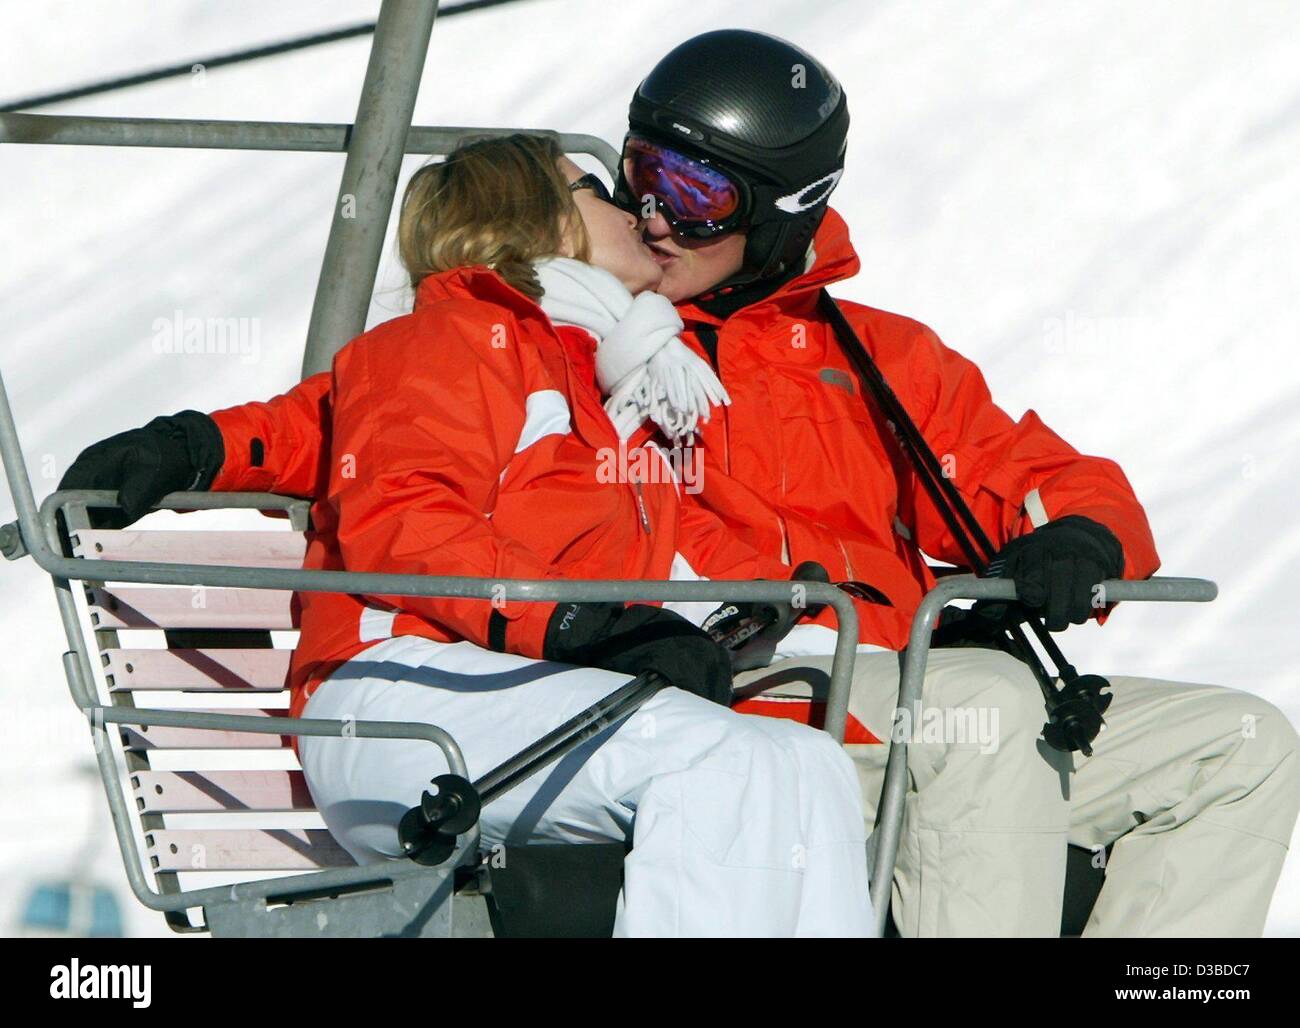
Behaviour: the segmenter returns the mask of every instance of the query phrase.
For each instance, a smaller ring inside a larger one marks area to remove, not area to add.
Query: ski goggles
[[[707,239],[742,227],[748,210],[747,195],[741,184],[707,161],[690,157],[680,152],[632,134],[626,140],[623,151],[622,178],[630,195],[623,199],[634,209],[650,196],[676,234],[693,239]]]

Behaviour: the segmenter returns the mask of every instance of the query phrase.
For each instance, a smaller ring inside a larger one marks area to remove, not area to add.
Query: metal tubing
[[[31,541],[38,537],[37,509],[24,456],[21,447],[3,379],[0,374],[0,457],[2,457],[7,481],[15,506],[23,545],[30,553]]]
[[[395,872],[368,867],[350,868],[223,887],[163,894],[153,890],[144,876],[140,856],[131,827],[131,816],[121,794],[120,781],[104,726],[111,723],[206,728],[265,734],[328,737],[419,740],[431,742],[442,751],[453,773],[467,775],[463,754],[454,739],[442,729],[421,723],[292,718],[256,718],[238,715],[207,714],[170,710],[94,706],[85,710],[95,736],[95,746],[102,777],[116,786],[106,790],[115,828],[131,888],[139,900],[151,909],[162,911],[182,910],[215,900],[223,901],[269,895],[288,895],[298,891],[314,891],[337,884],[392,878]],[[450,860],[453,867],[478,843],[479,829],[476,825]],[[408,873],[428,870],[422,867]]]
[[[36,525],[30,533],[20,513],[23,538],[34,561],[47,572],[71,579],[159,584],[401,596],[427,596],[545,602],[578,601],[611,602],[634,600],[776,602],[790,600],[791,583],[787,581],[753,580],[666,581],[633,579],[559,580],[496,579],[481,577],[290,569],[255,566],[213,565],[59,557],[37,533]],[[829,583],[799,582],[808,602],[833,606],[844,628],[851,617],[857,627],[852,598]],[[73,499],[95,506],[113,506],[112,493],[90,490],[53,492],[41,506],[38,518],[50,522],[61,505]],[[163,501],[171,507],[172,496]]]
[[[0,113],[0,143],[251,150],[274,152],[305,152],[346,153],[353,126],[345,123],[304,123],[249,121],[126,118]],[[445,155],[466,138],[503,136],[522,132],[553,137],[566,153],[586,153],[599,159],[613,177],[617,172],[619,152],[607,142],[594,135],[525,128],[433,126],[411,126],[405,145],[406,154]]]
[[[1016,600],[1015,583],[1004,579],[981,579],[970,574],[943,578],[925,597],[912,620],[908,646],[904,655],[898,699],[873,843],[875,859],[871,871],[871,889],[878,930],[883,933],[887,924],[894,870],[900,841],[908,781],[907,764],[908,738],[898,727],[905,724],[903,712],[911,714],[913,728],[919,725],[925,671],[934,625],[944,605],[956,599]],[[1141,581],[1109,580],[1099,584],[1107,601],[1210,602],[1217,596],[1217,585],[1202,579],[1169,577]]]
[[[213,568],[190,565],[95,561],[96,579],[176,584],[377,593],[391,595],[431,595],[547,601],[704,600],[762,601],[789,600],[789,582],[649,582],[640,580],[562,581],[496,581],[488,579],[390,575],[364,576],[365,582],[379,580],[377,588],[366,588],[359,573],[290,571],[260,568]],[[843,742],[858,635],[858,618],[852,600],[840,590],[822,583],[806,582],[808,602],[826,602],[834,608],[839,622],[823,728],[839,742]],[[171,493],[156,506],[178,509],[292,509],[305,501],[264,493]],[[54,492],[42,504],[38,516],[52,539],[55,512],[66,503],[75,501],[92,506],[114,506],[113,492],[87,490]],[[66,578],[89,578],[85,562],[75,558],[61,558],[48,543],[34,560],[66,585]],[[24,466],[10,461],[3,430],[5,424],[12,424],[0,375],[0,451],[13,491],[27,481]],[[61,592],[60,605],[70,642],[77,638],[75,610]],[[332,576],[333,588],[323,584],[301,584],[314,576]],[[22,515],[13,526],[21,538],[34,529],[22,528]],[[282,576],[273,581],[261,579],[264,571]]]
[[[656,582],[622,580],[526,581],[244,567],[221,567],[122,561],[90,561],[60,557],[42,534],[42,525],[53,534],[54,514],[62,504],[76,501],[91,506],[115,506],[115,493],[100,491],[64,491],[51,494],[37,510],[3,381],[0,375],[0,455],[16,508],[21,539],[35,562],[58,580],[94,578],[104,580],[396,595],[515,599],[525,601],[726,600],[779,601],[788,599],[789,582]],[[954,599],[1015,599],[1014,582],[961,575],[944,578],[923,600],[914,619],[901,679],[898,709],[910,709],[920,700],[931,630],[942,606]],[[906,791],[906,739],[891,741],[874,848],[872,895],[881,929],[886,921]],[[857,615],[851,598],[831,584],[804,582],[808,602],[832,605],[839,620],[825,730],[842,743],[858,635]],[[1209,602],[1218,594],[1214,582],[1188,578],[1160,578],[1143,581],[1110,580],[1100,584],[1107,601]],[[295,501],[263,494],[176,494],[164,498],[159,507],[282,506]],[[147,890],[155,900],[174,904],[154,909],[178,909],[199,904],[177,902],[192,893],[163,898]],[[329,871],[298,878],[327,885],[339,879]],[[276,880],[275,885],[283,892],[297,879]]]
[[[593,602],[654,601],[778,602],[789,601],[791,582],[771,581],[524,580],[285,569],[63,558],[38,536],[38,526],[28,528],[20,510],[19,525],[33,561],[56,578],[106,580],[121,582],[411,596],[430,596],[487,599],[499,598],[538,602],[589,601]],[[836,609],[838,631],[824,729],[842,743],[858,633],[858,619],[851,597],[831,584],[801,581],[808,604],[823,603]],[[52,526],[57,509],[73,499],[91,506],[113,506],[114,493],[99,491],[64,491],[51,494],[40,507],[39,519]],[[187,507],[189,494],[172,494],[160,505]],[[0,403],[0,451],[4,450],[3,428],[4,410]]]
[[[244,732],[256,734],[428,741],[439,747],[447,761],[451,772],[466,777],[468,773],[462,751],[451,735],[437,726],[415,722],[355,721],[293,717],[252,717],[244,715],[195,712],[180,710],[132,708],[96,705],[90,708],[87,715],[100,718],[106,723],[149,725]]]
[[[328,368],[335,352],[364,329],[431,34],[438,6],[437,0],[383,0],[378,18],[325,252],[309,324],[302,372],[304,378]]]
[[[129,884],[135,896],[148,908],[158,911],[179,911],[212,902],[316,891],[320,889],[426,873],[428,869],[417,865],[378,868],[370,866],[323,870],[290,877],[163,894],[153,889],[145,877],[141,857],[132,828],[132,815],[122,794],[121,783],[106,729],[108,723],[173,725],[270,734],[406,739],[426,740],[440,747],[453,770],[466,768],[459,747],[449,735],[435,726],[400,722],[347,722],[324,719],[267,718],[134,708],[95,706],[84,708],[92,729],[95,751]],[[479,840],[477,825],[449,861],[449,866],[456,866]]]

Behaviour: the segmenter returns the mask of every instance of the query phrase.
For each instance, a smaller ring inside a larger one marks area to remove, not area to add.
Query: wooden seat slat
[[[219,811],[309,811],[315,808],[301,771],[269,770],[265,771],[135,771],[130,774],[139,810],[148,813],[199,813]]]
[[[237,691],[278,692],[284,689],[292,651],[271,649],[124,649],[104,649],[105,669],[113,692],[160,690],[192,692],[216,692]]]
[[[168,708],[194,710],[204,694],[253,693],[263,705],[284,692],[293,650],[253,648],[234,637],[231,649],[205,641],[199,646],[153,649],[106,646],[99,653],[110,692],[119,697],[156,692],[193,694],[194,707]],[[135,629],[294,630],[289,591],[237,588],[109,585],[87,590],[92,627],[101,630]],[[145,828],[147,856],[157,874],[207,870],[246,872],[298,871],[352,865],[351,858],[323,828]],[[159,770],[143,767],[129,771],[137,815],[157,820],[164,815],[221,815],[228,824],[248,812],[298,818],[315,810],[301,770]],[[305,551],[305,536],[295,531],[155,531],[78,529],[73,550],[84,559],[300,568]],[[265,754],[289,749],[289,736],[151,725],[118,725],[124,748],[140,754],[196,750],[255,751]],[[221,708],[210,712],[250,717],[287,716],[285,708]],[[148,706],[147,695],[135,701]]]
[[[97,587],[90,589],[91,619],[95,629],[183,628],[284,630],[294,628],[290,610],[291,592],[276,590],[187,587],[152,587],[116,586],[112,588]]]
[[[120,725],[122,744],[126,749],[134,751],[185,750],[279,750],[289,748],[289,736],[181,727]],[[254,716],[255,712],[240,710],[224,710],[218,713]],[[287,711],[274,711],[278,716],[286,716]]]
[[[146,832],[147,853],[156,871],[195,871],[212,870],[264,871],[349,866],[355,863],[324,829],[157,829]]]
[[[272,531],[199,531],[165,530],[150,531],[83,529],[78,531],[74,553],[87,559],[143,561],[288,568],[301,568],[306,546],[304,535],[294,532]]]

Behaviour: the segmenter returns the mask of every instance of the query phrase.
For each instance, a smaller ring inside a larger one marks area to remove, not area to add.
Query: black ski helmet
[[[680,44],[659,61],[635,92],[629,111],[629,131],[691,156],[706,159],[745,184],[751,195],[744,269],[724,286],[780,275],[802,261],[843,169],[849,119],[845,93],[836,78],[810,54],[783,39],[754,31],[731,29],[703,33]],[[625,201],[629,191],[620,171],[619,187]]]

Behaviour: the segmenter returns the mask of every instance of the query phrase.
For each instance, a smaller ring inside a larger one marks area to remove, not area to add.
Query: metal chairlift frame
[[[342,735],[343,722],[107,707],[99,699],[69,582],[85,580],[419,596],[494,597],[528,601],[660,601],[787,600],[788,582],[495,581],[486,579],[80,559],[63,556],[55,522],[56,511],[114,504],[113,493],[54,493],[37,506],[4,385],[0,376],[0,453],[19,519],[0,530],[0,548],[10,560],[28,554],[52,576],[69,646],[62,659],[72,697],[89,719],[101,776],[131,889],[144,906],[165,913],[175,928],[185,910],[203,907],[208,927],[221,934],[318,934],[320,902],[292,904],[293,899],[321,899],[355,925],[373,925],[376,932],[419,910],[449,911],[453,870],[477,851],[477,828],[466,834],[449,862],[434,869],[398,860],[387,865],[339,868],[219,887],[167,892],[155,890],[145,876],[107,727],[111,724],[149,724],[285,735]],[[466,137],[539,130],[411,126],[411,119],[438,4],[435,0],[382,0],[354,124],[115,118],[0,113],[0,143],[343,152],[346,159],[310,321],[303,362],[304,377],[326,369],[338,348],[363,332],[403,157],[406,153],[445,154]],[[943,605],[956,599],[1015,599],[1014,583],[954,574],[929,592],[915,616],[901,677],[898,708],[910,711],[919,703],[931,631]],[[907,741],[900,736],[891,742],[871,858],[871,889],[881,929],[886,922],[907,786]],[[825,719],[825,730],[843,742],[858,627],[852,600],[833,585],[807,584],[808,600],[834,607],[839,625]],[[1198,578],[1104,582],[1108,600],[1206,602],[1218,594],[1215,584]],[[435,725],[365,721],[346,725],[346,731],[363,738],[423,739],[439,749],[454,772],[467,773],[456,740]],[[180,493],[167,497],[159,507],[283,509],[302,519],[304,501],[266,494]],[[619,154],[595,136],[547,132],[568,152],[593,155],[614,175]],[[278,921],[267,921],[264,910],[272,900],[290,903]],[[353,216],[342,216],[345,197]]]

